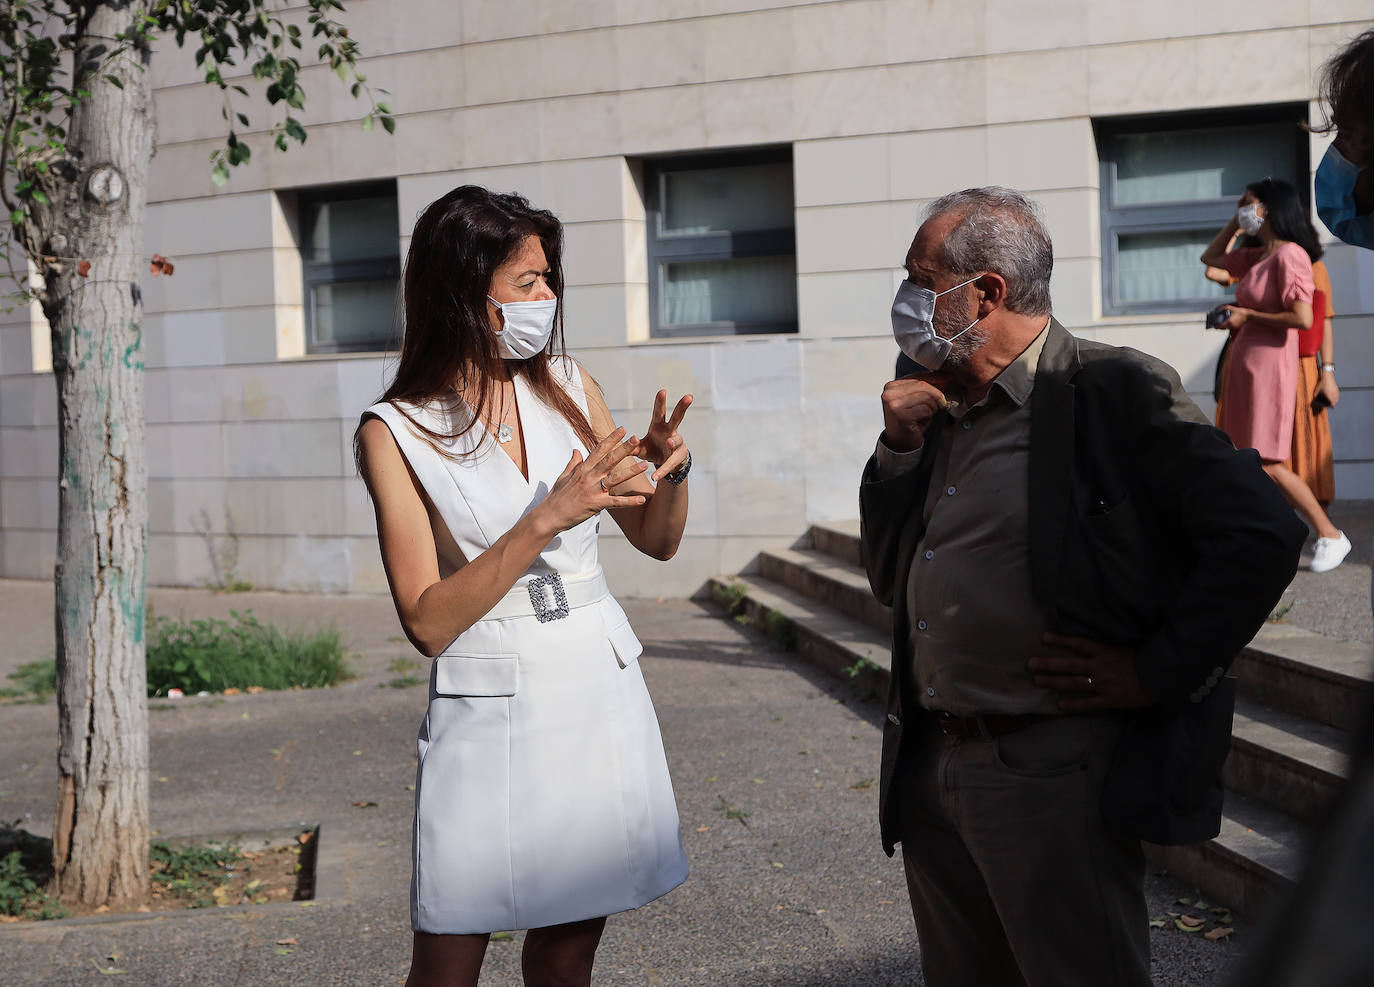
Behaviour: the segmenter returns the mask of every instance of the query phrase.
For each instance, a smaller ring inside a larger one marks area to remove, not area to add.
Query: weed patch
[[[174,687],[188,694],[257,687],[270,690],[331,686],[350,677],[339,634],[334,628],[318,631],[285,631],[258,622],[250,612],[231,612],[233,623],[211,618],[183,622],[155,616],[149,626],[147,654],[148,691],[150,696],[164,695]]]
[[[45,702],[56,691],[56,675],[55,658],[46,658],[22,664],[6,677],[16,685],[9,687],[0,688],[0,700],[6,700],[24,702]]]
[[[51,841],[18,829],[16,823],[0,825],[0,917],[11,919],[30,919],[47,920],[67,917],[66,910],[42,890],[51,876]]]

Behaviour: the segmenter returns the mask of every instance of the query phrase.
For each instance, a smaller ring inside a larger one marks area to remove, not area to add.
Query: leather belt
[[[1045,714],[998,714],[964,717],[938,711],[935,715],[935,723],[940,731],[947,736],[958,738],[977,738],[988,739],[1023,729],[1051,717]]]
[[[482,619],[497,620],[534,616],[542,623],[566,618],[572,610],[597,602],[610,594],[603,571],[599,568],[592,572],[568,575],[553,572],[536,577],[523,584],[518,584],[505,594]]]

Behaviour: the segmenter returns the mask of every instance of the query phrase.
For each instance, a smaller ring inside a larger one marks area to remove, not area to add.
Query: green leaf
[[[228,166],[224,161],[220,160],[215,162],[211,176],[212,180],[216,186],[224,186],[229,180],[230,175]]]
[[[25,218],[25,212],[17,209],[10,213],[11,222],[15,225],[22,225]]]
[[[361,126],[364,131],[369,131],[373,129],[374,121],[374,117],[370,114],[361,119]]]
[[[49,199],[43,191],[39,189],[34,189],[32,193],[32,199],[40,204],[45,205],[49,205]]]
[[[383,127],[387,132],[389,134],[395,134],[396,123],[394,117],[387,115],[380,118]]]
[[[119,89],[124,90],[124,83],[114,75],[106,74],[104,77],[107,82]]]
[[[241,125],[248,127],[251,125],[250,120],[246,114],[240,112],[236,114],[237,118]]]
[[[299,121],[292,117],[287,117],[284,126],[285,131],[287,135],[296,140],[303,143],[306,139],[306,131]]]

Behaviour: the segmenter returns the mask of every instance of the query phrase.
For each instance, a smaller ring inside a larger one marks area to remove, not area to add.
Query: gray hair
[[[1023,194],[1008,188],[990,186],[950,193],[932,202],[925,211],[923,223],[950,213],[959,213],[958,221],[937,252],[937,257],[950,273],[959,277],[972,277],[984,272],[994,272],[1006,279],[1008,287],[1005,305],[1008,310],[1027,316],[1047,315],[1051,312],[1050,281],[1053,264],[1052,244],[1037,205]]]

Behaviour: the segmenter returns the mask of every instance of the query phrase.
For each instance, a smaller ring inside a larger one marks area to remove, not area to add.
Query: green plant
[[[747,598],[747,589],[740,581],[734,581],[727,585],[713,582],[711,589],[713,599],[724,608],[729,616],[737,616],[743,611]]]
[[[763,611],[758,622],[761,629],[776,649],[790,651],[796,649],[796,636],[795,627],[791,620],[782,613],[776,609],[768,608]]]
[[[418,660],[408,657],[401,656],[391,659],[387,667],[389,671],[398,674],[408,674],[419,670],[422,666]]]
[[[51,841],[18,829],[16,823],[0,825],[0,915],[23,918],[45,920],[66,917],[67,911],[41,889],[51,875]]]
[[[337,629],[287,632],[258,622],[249,611],[231,612],[233,623],[214,619],[203,619],[184,622],[156,616],[149,626],[147,653],[148,695],[165,695],[170,688],[178,688],[189,694],[202,691],[221,692],[229,688],[245,689],[254,686],[272,690],[329,686],[350,676]]]
[[[873,670],[879,668],[876,664],[867,658],[861,657],[844,669],[845,673],[851,678],[855,678],[867,670]]]
[[[172,896],[191,900],[192,907],[208,907],[215,903],[215,889],[227,883],[235,869],[248,866],[240,847],[228,844],[184,847],[173,847],[164,842],[156,841],[150,845],[151,881]]]
[[[22,664],[6,676],[17,684],[18,688],[7,688],[0,691],[0,696],[11,698],[32,697],[32,701],[43,702],[56,691],[56,664],[54,658],[45,658]]]
[[[721,812],[725,819],[730,820],[738,821],[748,829],[747,819],[750,813],[734,806],[722,797],[718,795],[719,803],[716,807],[716,811]]]
[[[1266,621],[1270,623],[1278,623],[1284,621],[1298,600],[1294,599],[1275,607],[1267,617]]]
[[[404,675],[388,680],[384,686],[397,689],[407,688],[427,683],[426,679],[413,675]]]

